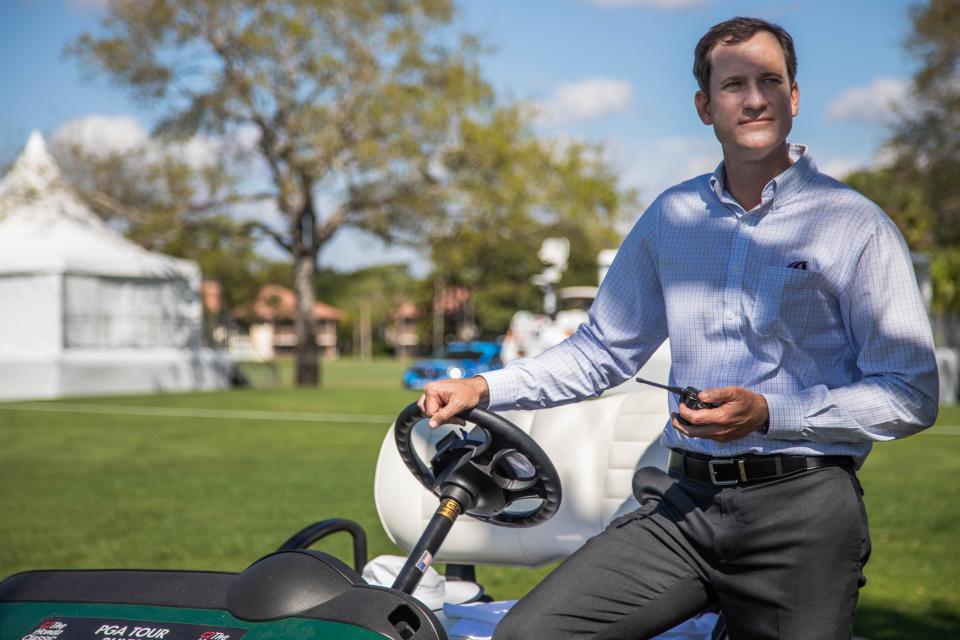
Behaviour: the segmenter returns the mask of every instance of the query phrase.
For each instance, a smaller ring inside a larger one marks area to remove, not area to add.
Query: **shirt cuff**
[[[804,429],[803,425],[804,413],[803,403],[801,397],[797,395],[765,394],[763,396],[766,400],[768,408],[769,424],[768,436],[783,439],[793,439],[802,438]]]
[[[499,369],[487,372],[477,375],[486,381],[489,389],[489,400],[485,408],[495,411],[514,408],[518,394],[518,385],[512,372],[507,369]]]

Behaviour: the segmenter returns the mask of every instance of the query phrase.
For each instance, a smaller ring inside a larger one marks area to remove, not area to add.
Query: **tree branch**
[[[294,249],[291,244],[282,234],[266,224],[258,221],[247,221],[242,225],[246,229],[256,231],[272,239],[285,250],[293,254]]]
[[[106,193],[95,189],[87,189],[79,191],[80,197],[90,203],[94,208],[98,208],[132,222],[141,221],[147,216],[146,212],[126,204]]]
[[[239,194],[231,195],[221,199],[213,199],[192,204],[187,209],[190,213],[195,213],[232,205],[253,202],[257,202],[271,200],[276,200],[277,194],[273,192],[264,192],[252,194]]]
[[[318,248],[328,241],[341,226],[345,223],[348,210],[347,204],[340,204],[331,215],[324,219],[323,224],[317,224],[315,228],[315,244]]]

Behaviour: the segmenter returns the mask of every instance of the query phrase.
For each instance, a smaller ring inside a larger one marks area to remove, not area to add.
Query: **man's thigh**
[[[497,627],[494,640],[534,639],[547,638],[554,640],[589,637],[599,640],[638,640],[659,634],[706,608],[711,600],[702,578],[679,551],[675,541],[642,509],[614,521],[602,534],[593,538],[564,562],[530,593],[516,604],[508,615]]]
[[[710,577],[732,638],[821,639],[850,638],[859,589],[863,582],[862,569],[869,555],[870,545],[866,519],[858,482],[839,466],[810,472],[771,486],[758,486],[755,491],[743,492],[729,503],[730,528],[718,530],[718,541],[725,557],[715,565]]]

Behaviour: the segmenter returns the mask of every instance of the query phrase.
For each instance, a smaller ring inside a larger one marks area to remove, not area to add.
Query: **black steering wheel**
[[[395,440],[401,458],[417,480],[426,488],[442,498],[452,494],[468,496],[467,504],[462,504],[464,512],[478,520],[505,527],[529,527],[545,522],[554,516],[560,506],[562,493],[558,473],[546,454],[532,438],[508,420],[478,407],[464,412],[457,416],[476,425],[469,433],[462,429],[449,433],[437,443],[437,452],[428,465],[419,458],[411,444],[411,435],[416,424],[426,418],[415,402],[401,412],[395,424]],[[522,512],[513,512],[506,510],[519,500],[540,499],[538,507]]]

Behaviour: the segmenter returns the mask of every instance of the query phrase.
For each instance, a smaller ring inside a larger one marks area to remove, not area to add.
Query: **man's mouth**
[[[758,119],[748,120],[742,121],[738,124],[743,125],[748,125],[768,123],[775,121],[773,118],[760,118]]]

